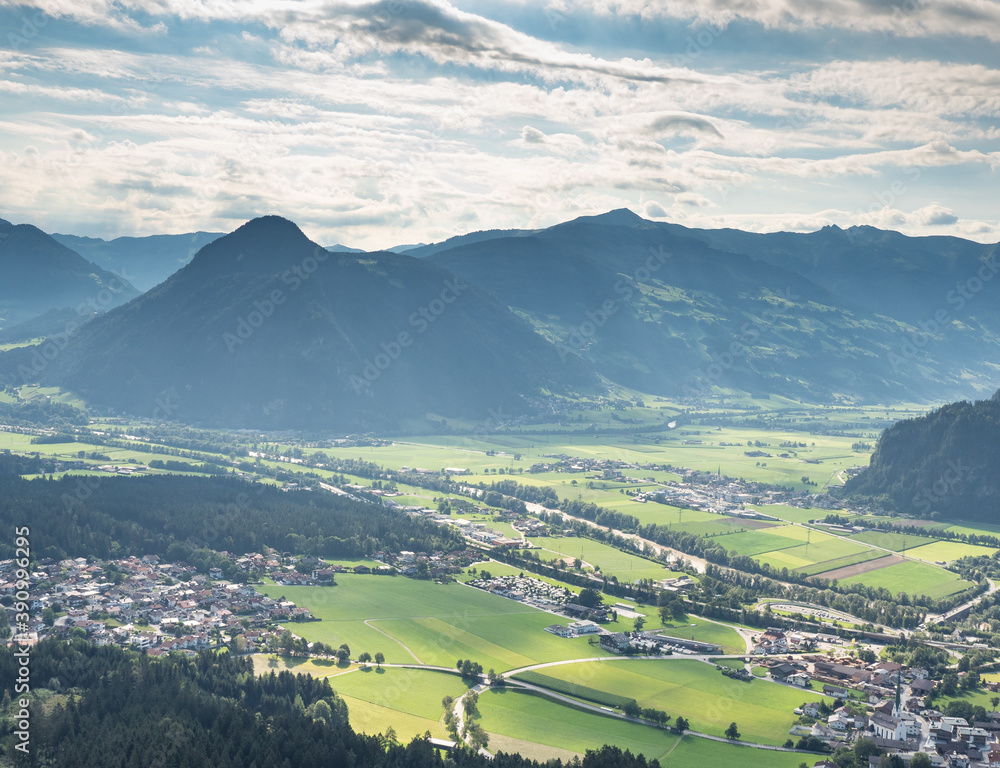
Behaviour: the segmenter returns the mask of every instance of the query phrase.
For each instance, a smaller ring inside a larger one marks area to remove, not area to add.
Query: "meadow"
[[[544,674],[570,683],[636,699],[640,706],[662,709],[673,717],[682,715],[690,721],[692,730],[722,737],[731,722],[736,722],[745,740],[763,744],[781,745],[788,737],[790,728],[797,718],[792,711],[807,699],[816,700],[824,697],[761,680],[748,683],[725,677],[711,664],[688,659],[650,660],[641,659],[603,662],[585,662],[547,667]]]
[[[498,672],[539,662],[608,655],[599,648],[590,646],[585,638],[560,638],[543,630],[558,618],[538,609],[461,584],[440,584],[397,577],[350,574],[339,574],[336,587],[289,587],[269,584],[260,590],[272,597],[283,596],[308,609],[322,621],[294,623],[294,632],[310,641],[320,641],[336,647],[347,642],[355,658],[361,651],[383,652],[389,663],[425,663],[452,668],[458,659],[471,659]]]
[[[480,724],[488,733],[555,748],[582,755],[587,749],[598,749],[606,743],[646,755],[648,759],[660,758],[671,749],[678,737],[666,731],[570,707],[533,694],[511,690],[490,690],[480,695],[479,708],[482,714]],[[491,740],[491,750],[497,748],[497,740]]]
[[[916,561],[906,561],[860,575],[842,579],[841,583],[851,584],[858,583],[887,588],[893,595],[903,592],[913,595],[926,595],[932,598],[939,599],[959,592],[972,586],[969,582],[964,581],[956,574],[933,565]]]
[[[597,566],[603,574],[609,577],[613,576],[623,582],[634,582],[640,579],[651,579],[657,581],[684,575],[669,570],[660,564],[614,548],[606,544],[589,539],[576,537],[532,537],[528,540],[536,547],[542,548],[539,554],[541,559],[567,558],[571,561],[577,558],[593,566]]]

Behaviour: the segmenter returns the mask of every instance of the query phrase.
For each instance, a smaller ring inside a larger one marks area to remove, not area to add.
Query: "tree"
[[[739,739],[740,733],[736,722],[731,722],[731,723],[725,732],[725,736],[730,739],[733,740]]]
[[[674,728],[676,732],[681,733],[685,732],[689,727],[689,721],[682,716],[678,716],[675,720]]]
[[[854,744],[854,749],[855,761],[860,765],[868,765],[868,757],[880,755],[880,750],[873,740],[869,738],[861,738]]]
[[[371,654],[366,651],[361,653],[358,658],[359,663],[363,665],[367,665],[372,659]]]
[[[344,662],[350,660],[350,651],[349,647],[346,643],[343,644],[337,649],[336,654],[338,661]]]
[[[592,608],[601,606],[603,603],[603,597],[597,590],[590,588],[585,588],[580,593],[577,599],[578,604],[583,606]]]
[[[52,627],[56,618],[56,614],[51,606],[46,606],[42,612],[42,620],[46,627]]]
[[[374,656],[374,660],[378,667],[380,668],[382,664],[383,664],[385,660],[385,655],[381,652],[376,652]]]
[[[998,705],[1000,705],[1000,697],[993,696],[995,697],[991,697],[990,701],[993,708],[993,712],[997,710]]]
[[[638,633],[642,631],[645,624],[646,620],[644,616],[640,615],[634,621],[634,631]]]
[[[878,768],[906,768],[905,764],[901,757],[897,754],[886,754],[881,757],[878,764]]]
[[[922,752],[916,752],[911,758],[909,762],[909,768],[931,768],[932,764],[928,755]]]

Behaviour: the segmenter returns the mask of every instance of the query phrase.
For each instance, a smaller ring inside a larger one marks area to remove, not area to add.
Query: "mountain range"
[[[321,249],[288,220],[265,216],[203,246],[187,264],[143,295],[89,322],[38,376],[40,382],[72,389],[94,404],[142,415],[185,410],[184,420],[231,426],[388,428],[429,415],[481,419],[498,409],[510,414],[535,411],[552,395],[606,392],[612,383],[693,402],[721,389],[790,396],[814,402],[933,402],[992,392],[1000,383],[1000,305],[991,300],[998,247],[949,237],[916,238],[866,227],[828,227],[809,234],[702,230],[642,219],[626,209],[535,230],[495,230],[473,233],[395,253]],[[36,351],[29,348],[0,356],[0,375],[11,381]],[[166,253],[206,232],[163,241],[159,252],[143,237],[148,253]]]
[[[29,224],[15,225],[0,218],[0,336],[8,338],[45,336],[71,322],[80,324],[95,314],[125,303],[139,295],[139,291],[128,281],[88,261],[72,250],[62,245],[41,230]]]
[[[30,364],[33,348],[14,350],[5,356],[15,370],[37,372],[40,382],[60,385],[79,393],[90,403],[144,416],[218,425],[366,430],[387,428],[434,413],[485,422],[492,413],[521,414],[543,390],[569,394],[577,386],[594,389],[598,380],[577,360],[564,361],[526,322],[476,288],[429,262],[391,253],[332,253],[310,241],[291,221],[263,216],[202,248],[191,262],[154,289],[85,325],[59,354],[39,371]]]

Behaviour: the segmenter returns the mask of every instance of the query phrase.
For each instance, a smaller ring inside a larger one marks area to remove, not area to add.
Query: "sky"
[[[624,206],[649,219],[700,227],[803,231],[866,224],[916,235],[955,235],[985,242],[1000,242],[1000,0],[493,0],[51,0],[30,5],[0,0],[0,218],[57,232],[103,237],[233,229],[254,216],[277,213],[295,221],[314,241],[369,249],[438,240],[479,229],[542,227]]]

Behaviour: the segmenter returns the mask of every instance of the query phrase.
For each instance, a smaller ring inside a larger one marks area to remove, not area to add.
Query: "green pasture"
[[[542,560],[558,558],[580,559],[584,562],[599,568],[602,573],[610,577],[614,576],[620,581],[634,582],[643,579],[661,580],[665,578],[672,578],[682,574],[671,571],[653,561],[628,553],[591,539],[575,537],[530,537],[529,542],[543,550],[538,553]]]
[[[963,580],[956,574],[933,565],[916,561],[907,561],[841,580],[842,584],[858,583],[888,589],[893,595],[903,592],[912,595],[924,595],[936,599],[943,598],[969,588],[972,584]]]
[[[322,621],[288,624],[297,635],[336,646],[347,642],[355,658],[361,651],[383,652],[390,663],[415,663],[414,654],[421,663],[451,667],[460,659],[471,659],[498,671],[539,662],[605,655],[599,648],[590,646],[585,638],[560,638],[543,630],[557,619],[549,613],[461,584],[442,584],[387,576],[339,574],[337,587],[306,587],[264,586],[260,590],[272,597],[283,596],[308,609]]]
[[[459,676],[427,670],[387,667],[377,669],[373,664],[365,668],[359,668],[349,674],[340,675],[330,682],[338,694],[365,701],[378,706],[436,722],[443,714],[442,700],[445,696],[460,697],[468,688]]]
[[[635,698],[641,706],[662,709],[673,717],[683,715],[691,722],[691,730],[721,736],[732,721],[736,721],[745,740],[766,744],[783,744],[796,717],[792,711],[807,699],[825,698],[762,680],[744,682],[725,677],[713,665],[693,660],[626,660],[610,662],[584,662],[546,668],[544,674],[579,685]]]
[[[990,556],[996,552],[996,548],[970,544],[958,541],[941,540],[914,548],[907,551],[910,556],[934,562],[952,562],[964,557],[985,556]]]
[[[937,540],[911,534],[891,532],[865,531],[865,532],[853,535],[852,538],[858,541],[878,547],[896,552],[909,551]]]
[[[600,749],[605,743],[646,755],[648,759],[660,758],[668,752],[678,737],[665,730],[630,722],[569,706],[529,693],[510,690],[489,690],[479,696],[479,709],[483,715],[479,723],[487,732],[582,754],[589,749]]]
[[[803,763],[810,765],[816,762],[821,756],[799,753],[772,751],[717,742],[685,735],[666,759],[661,759],[661,764],[667,768],[704,768],[708,766],[737,766],[741,768],[796,768]]]

